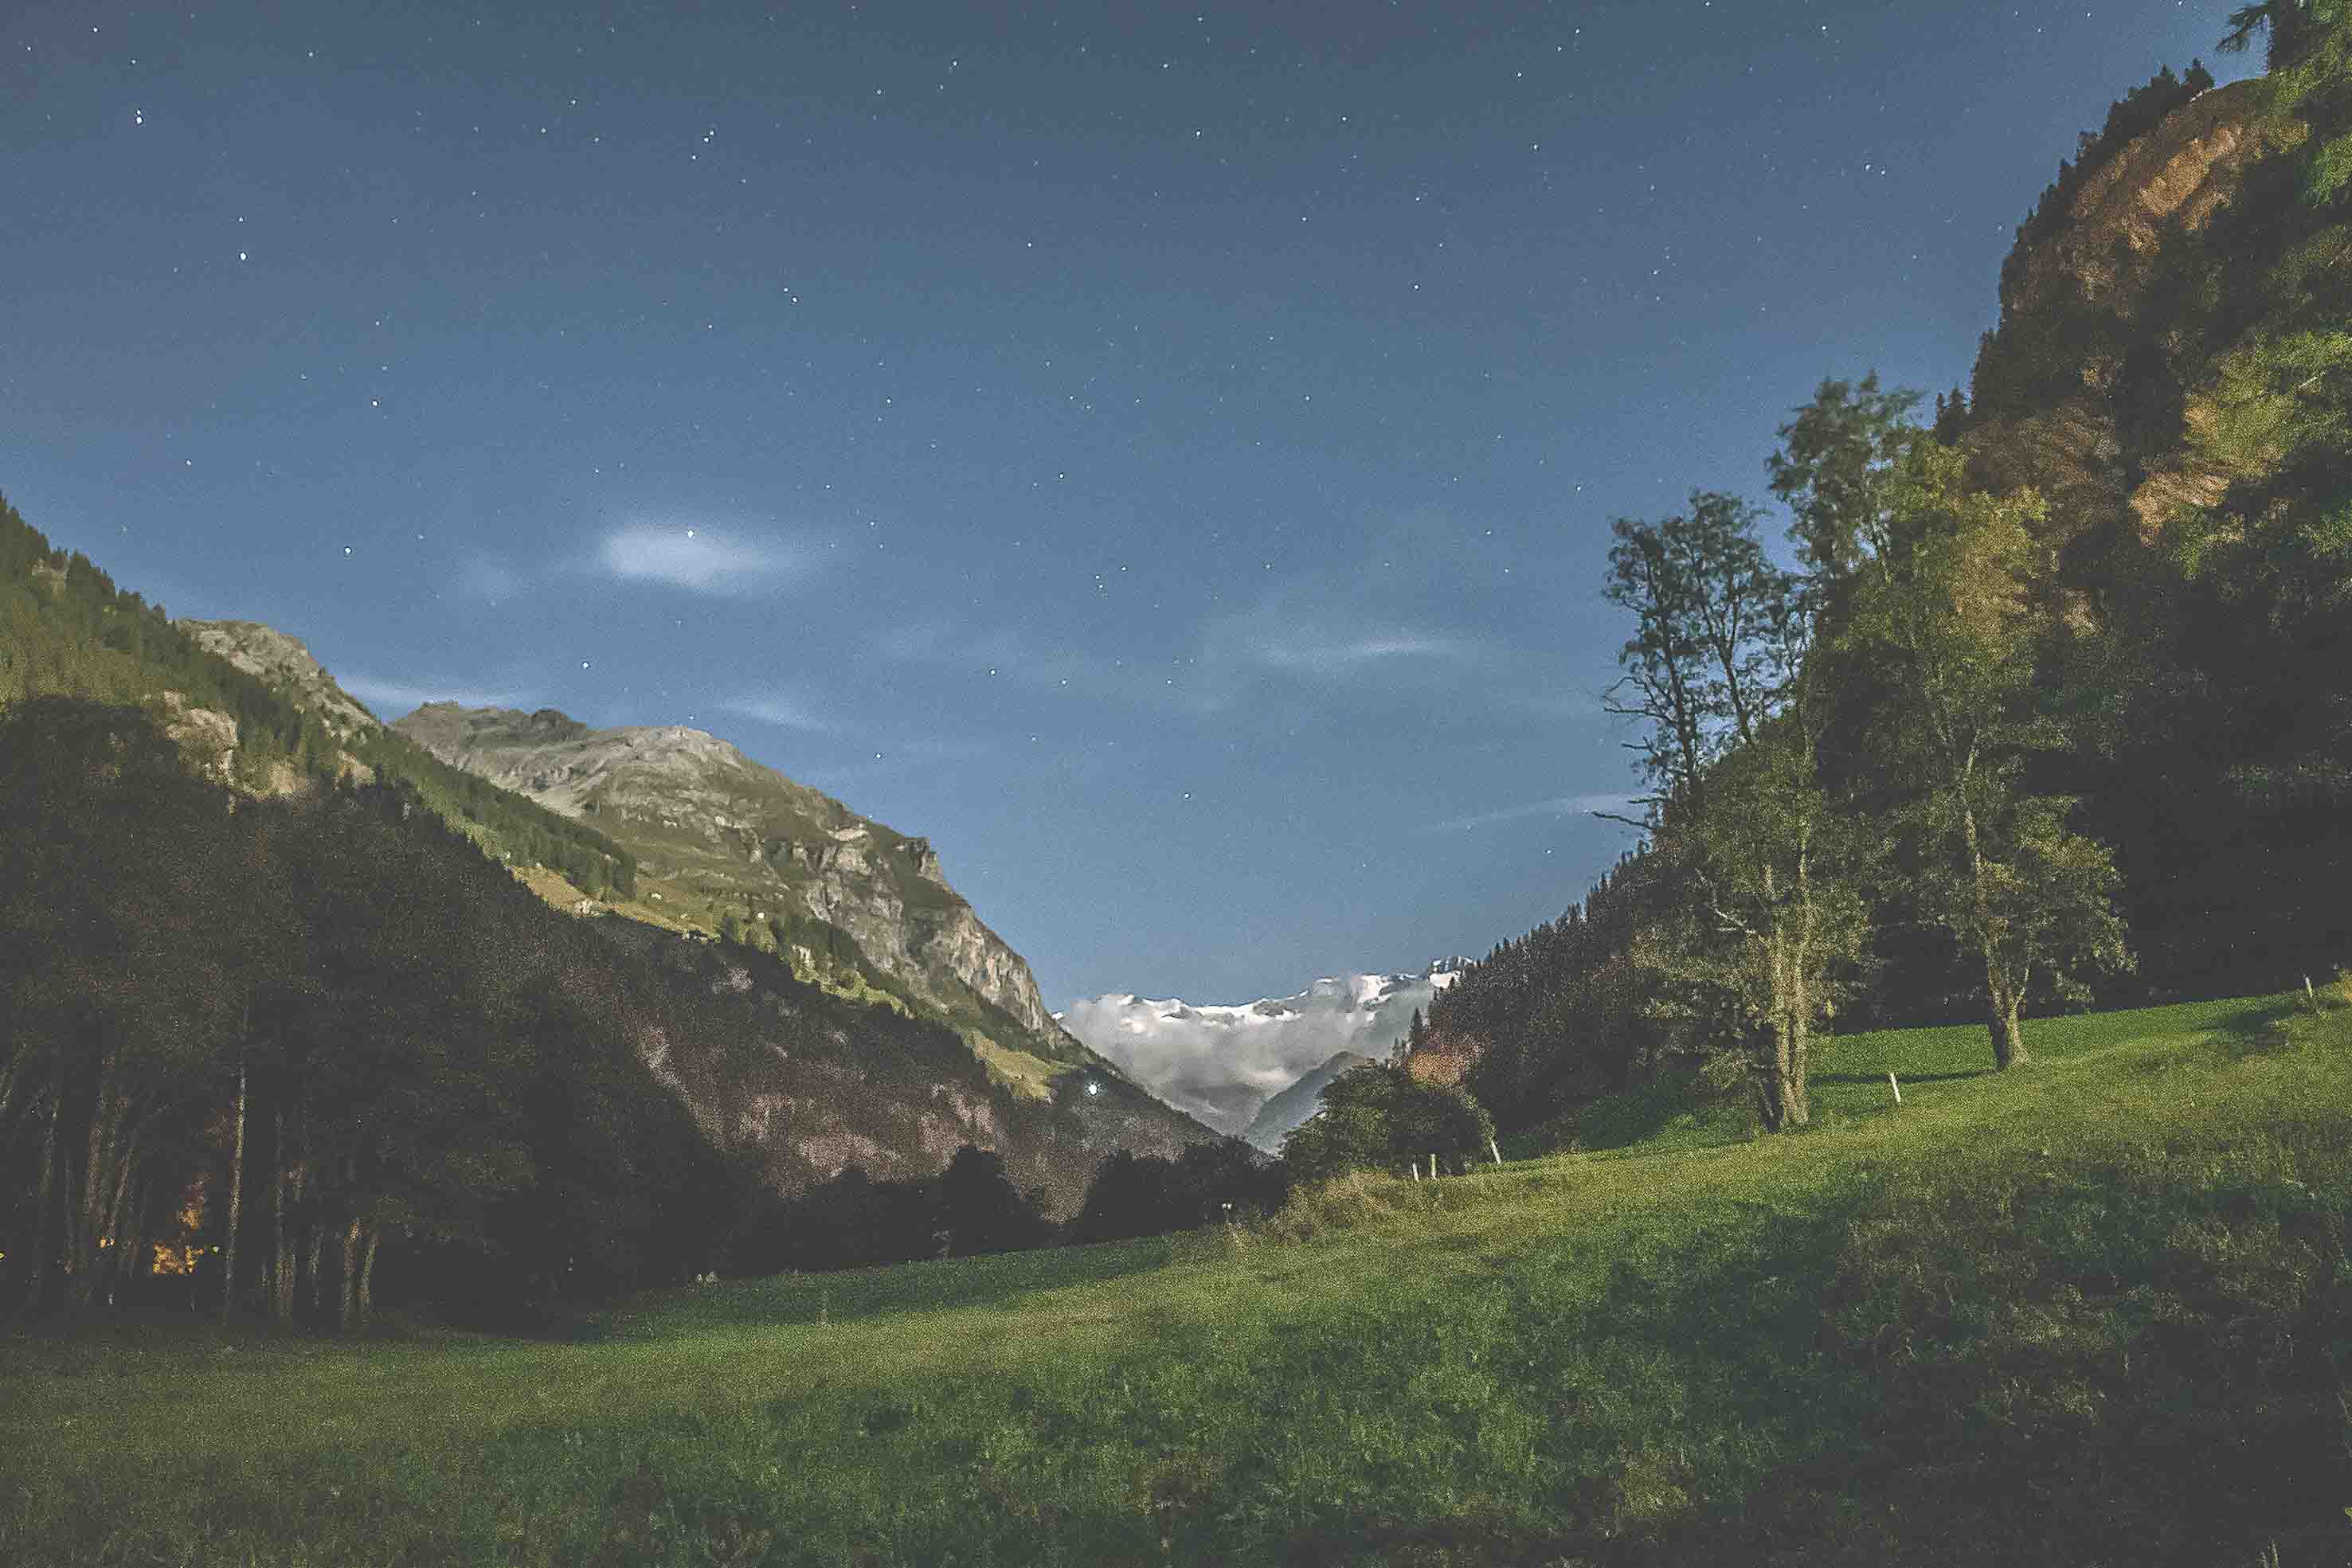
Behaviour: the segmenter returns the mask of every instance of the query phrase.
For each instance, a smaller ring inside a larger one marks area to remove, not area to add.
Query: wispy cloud
[[[1154,689],[1145,665],[1122,659],[1092,659],[1069,651],[1045,647],[1018,628],[975,629],[935,620],[897,624],[876,633],[873,645],[877,653],[898,662],[935,665],[1006,680],[1023,686],[1041,690],[1057,689],[1100,696],[1142,698],[1166,695]]]
[[[803,698],[787,694],[751,695],[722,701],[716,706],[722,711],[781,727],[814,733],[830,732],[837,727],[834,722],[818,712]]]
[[[508,691],[488,691],[458,685],[435,686],[377,678],[362,674],[338,675],[338,684],[366,705],[380,717],[391,721],[431,702],[453,702],[467,707],[524,707],[532,700],[529,694]]]
[[[1367,691],[1429,688],[1457,680],[1463,670],[1484,658],[1486,649],[1477,640],[1387,612],[1356,593],[1309,586],[1267,595],[1250,607],[1213,618],[1201,629],[1191,674],[1175,695],[1196,711],[1212,712],[1228,707],[1267,683],[1351,687]]]
[[[465,597],[482,600],[494,603],[515,595],[527,585],[520,572],[503,561],[488,555],[478,555],[468,559],[460,567],[456,584],[457,592]]]
[[[1244,643],[1244,652],[1267,668],[1325,676],[1345,674],[1364,666],[1386,662],[1419,659],[1459,660],[1467,654],[1470,646],[1462,639],[1429,632],[1357,633],[1303,625],[1276,630]]]
[[[596,565],[605,573],[623,581],[656,583],[699,593],[725,595],[748,592],[804,573],[813,559],[808,551],[774,541],[748,539],[702,527],[643,523],[622,526],[607,534],[597,548]]]
[[[1428,832],[1465,831],[1502,822],[1532,818],[1581,816],[1601,813],[1632,815],[1637,808],[1635,800],[1623,793],[1596,793],[1548,799],[1509,806],[1423,825],[1421,831]]]

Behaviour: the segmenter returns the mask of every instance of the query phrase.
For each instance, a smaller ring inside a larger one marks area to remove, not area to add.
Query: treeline
[[[1767,478],[1789,513],[1793,570],[1763,549],[1760,511],[1736,497],[1699,493],[1678,517],[1618,522],[1604,593],[1633,622],[1610,706],[1634,725],[1644,781],[1643,846],[1559,920],[1499,946],[1433,1002],[1420,1049],[1458,1061],[1465,1085],[1516,1128],[1546,1121],[1636,1079],[1671,1072],[1752,1101],[1766,1126],[1802,1124],[1810,1041],[1819,1030],[1975,1016],[1987,1022],[1990,1065],[2021,1061],[2017,1018],[2095,998],[2116,1004],[2276,988],[2346,962],[2352,896],[2352,24],[2336,6],[2295,6],[2250,111],[2280,127],[2235,201],[2132,265],[2095,308],[2062,287],[1989,340],[1970,397],[1940,398],[1926,428],[1914,393],[1831,381],[1781,428]],[[2021,233],[2021,256],[2084,176],[2203,85],[2195,68],[2184,82],[2164,74],[2118,104]],[[2119,462],[2086,469],[2032,423],[2063,407],[2067,430],[2113,431]],[[2241,44],[2283,8],[2252,5],[2232,20]],[[2147,525],[2150,493],[2164,493],[2160,532]]]
[[[936,1176],[878,1180],[855,1163],[830,1179],[789,1197],[767,1191],[757,1198],[727,1248],[727,1268],[744,1274],[877,1267],[927,1259],[962,1257],[1171,1233],[1213,1223],[1258,1218],[1281,1207],[1289,1182],[1284,1167],[1234,1139],[1192,1146],[1177,1160],[1116,1150],[1097,1166],[1079,1212],[1065,1223],[1052,1221],[1042,1188],[1019,1189],[1002,1155],[965,1145]]]

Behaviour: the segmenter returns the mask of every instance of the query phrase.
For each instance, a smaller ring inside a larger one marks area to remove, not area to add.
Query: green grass
[[[1614,1107],[1622,1143],[1434,1184],[1360,1177],[1307,1196],[1257,1230],[658,1293],[629,1303],[573,1343],[424,1334],[357,1345],[174,1328],[0,1339],[0,1563],[2341,1563],[2352,1551],[2352,1429],[2342,1398],[2352,1363],[2352,1009],[2309,1016],[2278,998],[2030,1023],[2031,1069],[1990,1075],[1982,1030],[1907,1030],[1836,1041],[1818,1066],[1815,1128],[1780,1139],[1655,1104]]]

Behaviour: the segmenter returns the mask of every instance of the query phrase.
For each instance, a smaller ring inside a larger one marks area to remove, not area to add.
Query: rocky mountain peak
[[[268,625],[248,621],[182,619],[173,623],[202,647],[272,686],[285,689],[298,705],[342,736],[381,727],[380,721],[338,685],[300,640]]]
[[[1066,1062],[1089,1055],[1047,1012],[1025,961],[980,922],[946,880],[929,841],[900,833],[749,758],[728,741],[685,725],[593,729],[551,708],[534,713],[429,704],[392,727],[447,763],[594,826],[636,856],[640,881],[667,914],[710,929],[742,929],[751,940],[802,946],[813,965],[825,938],[803,936],[793,921],[815,920],[846,936],[858,953],[923,1001],[1000,1050]]]

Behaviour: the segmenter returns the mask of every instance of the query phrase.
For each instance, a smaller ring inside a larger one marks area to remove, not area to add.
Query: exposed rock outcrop
[[[321,720],[340,737],[381,727],[378,720],[363,706],[344,692],[299,640],[262,623],[232,620],[209,621],[181,619],[173,623],[203,647],[266,683],[285,692],[297,705]]]
[[[980,920],[947,882],[931,844],[859,816],[842,803],[756,762],[708,732],[681,726],[593,730],[551,709],[531,713],[433,703],[392,727],[446,762],[565,814],[588,821],[637,856],[641,876],[681,887],[715,918],[732,914],[752,924],[779,915],[803,915],[845,932],[874,964],[950,1019],[990,1035],[987,1010],[1010,1020],[1020,1038],[997,1040],[999,1045],[1075,1063],[1088,1054],[1052,1019],[1025,961]]]

